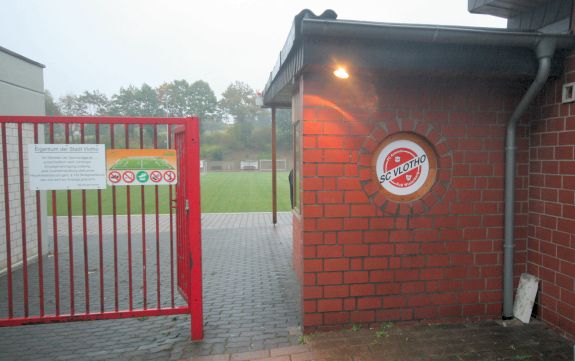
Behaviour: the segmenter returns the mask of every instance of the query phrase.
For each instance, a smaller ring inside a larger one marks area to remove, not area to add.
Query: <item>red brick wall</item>
[[[525,87],[474,79],[400,79],[384,78],[375,82],[376,76],[362,80],[353,77],[346,83],[306,72],[303,76],[303,162],[302,166],[303,276],[303,322],[306,331],[322,328],[339,327],[355,323],[375,323],[391,321],[447,321],[467,319],[497,318],[501,316],[504,146],[505,123]],[[427,197],[400,206],[381,205],[361,174],[371,157],[371,150],[388,135],[399,131],[415,132],[429,139],[440,158],[438,181]],[[526,127],[520,127],[517,187],[517,234],[516,263],[517,275],[525,269],[527,226],[527,195],[528,143]]]
[[[565,74],[554,81],[550,81],[539,98],[541,112],[532,120],[530,136],[529,193],[529,221],[527,271],[541,278],[540,291],[537,303],[537,313],[538,317],[563,331],[568,336],[575,339],[575,157],[575,104],[561,104],[562,84],[575,81],[575,54],[565,60]]]
[[[300,216],[294,212],[292,219],[292,237],[293,241],[292,246],[292,263],[295,273],[298,278],[300,282],[302,282],[303,276],[303,252],[302,229],[302,224]]]

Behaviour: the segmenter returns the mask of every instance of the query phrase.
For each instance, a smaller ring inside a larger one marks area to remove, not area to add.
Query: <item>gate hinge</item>
[[[189,202],[186,198],[185,203],[185,209],[186,213],[189,213],[190,208],[189,206]]]

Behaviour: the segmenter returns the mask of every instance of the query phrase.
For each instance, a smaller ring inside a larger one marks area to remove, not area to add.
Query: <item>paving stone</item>
[[[299,289],[291,267],[291,214],[279,212],[279,223],[273,228],[270,213],[252,213],[248,214],[202,214],[203,244],[205,342],[209,346],[192,348],[181,346],[178,352],[183,356],[257,350],[264,348],[265,344],[258,340],[282,337],[285,344],[293,344],[288,328],[297,328],[299,324],[299,296],[285,298],[285,289]],[[71,354],[73,350],[81,350],[80,355],[98,355],[103,350],[118,357],[132,358],[138,349],[145,351],[169,351],[179,344],[189,342],[189,315],[173,316],[26,326],[0,329],[0,350],[5,351],[9,359],[13,359],[21,349],[33,349],[38,354],[48,354],[53,359]],[[134,307],[140,307],[143,301],[141,263],[141,217],[132,216],[133,281],[134,285]],[[87,217],[88,222],[90,267],[97,269],[91,277],[90,307],[96,313],[99,307],[99,289],[97,225],[97,217]],[[147,259],[148,307],[156,307],[155,256],[155,216],[145,218],[148,232],[146,239]],[[83,239],[75,235],[75,309],[84,311]],[[68,266],[67,237],[67,217],[58,217],[60,275],[61,291],[70,284],[66,271]],[[54,310],[54,290],[53,257],[46,257],[44,278],[47,313]],[[125,262],[119,262],[120,308],[127,308],[128,268]],[[118,250],[126,254],[126,216],[118,216]],[[107,311],[113,309],[113,280],[106,272],[104,281]],[[110,237],[104,237],[105,269],[111,269],[113,257]],[[168,239],[169,219],[160,215],[160,239]],[[61,313],[68,309],[69,295],[61,292]],[[14,288],[19,290],[22,277],[16,269],[14,273]],[[104,217],[104,232],[111,232],[112,217]],[[161,275],[169,275],[169,262],[162,262]],[[73,221],[73,232],[82,232],[81,222]],[[29,268],[31,280],[38,276],[32,263]],[[164,242],[159,254],[167,258],[169,247],[165,248]],[[31,297],[31,309],[37,309],[37,297]],[[168,288],[160,290],[163,297],[170,294],[168,279]],[[5,285],[5,276],[0,276],[0,291]],[[5,298],[0,298],[0,311],[5,308]],[[176,304],[184,304],[177,294]],[[276,332],[280,324],[284,334]]]
[[[197,356],[189,358],[188,360],[193,361],[229,361],[230,357],[229,353],[224,355],[220,355],[204,356]]]
[[[321,353],[313,351],[308,351],[310,352],[299,353],[291,355],[291,361],[305,361],[318,360],[324,357]]]
[[[268,350],[260,350],[262,351],[257,351],[241,353],[232,354],[230,360],[233,361],[242,361],[255,360],[269,357],[270,355],[270,351]]]
[[[273,228],[265,221],[269,214],[203,215],[203,222],[205,339],[200,342],[190,342],[190,316],[185,315],[40,325],[0,328],[0,360],[35,360],[43,357],[49,360],[156,360],[228,361],[254,359],[284,361],[326,360],[350,361],[393,360],[459,361],[466,360],[573,360],[573,344],[559,336],[540,322],[533,322],[528,325],[490,321],[463,324],[425,325],[391,328],[386,338],[376,338],[373,332],[365,329],[357,332],[334,332],[314,335],[308,344],[300,345],[298,284],[291,269],[291,255],[289,214],[280,215],[280,225]],[[127,265],[120,266],[121,305],[127,303]],[[83,277],[76,277],[76,310],[84,309]],[[154,307],[155,301],[153,272],[148,272],[148,307]],[[143,296],[139,284],[134,282],[135,306],[141,305]],[[135,257],[134,280],[141,279],[141,258]],[[53,294],[47,287],[46,307],[54,310]],[[99,292],[91,292],[90,305],[98,308]],[[136,253],[141,248],[141,239],[135,234],[132,244]],[[113,294],[106,291],[106,307],[113,307]],[[21,288],[21,274],[14,272],[15,289]],[[152,242],[145,248],[155,250],[155,233],[146,238]],[[62,295],[62,313],[67,309],[67,295]],[[148,270],[155,270],[154,257],[149,257]],[[48,271],[44,278],[47,286],[54,283]],[[61,284],[70,284],[62,269]],[[113,280],[105,279],[105,287],[113,287]],[[90,277],[90,284],[99,285],[99,279]],[[0,291],[5,285],[5,278],[0,275]],[[6,309],[3,297],[0,301],[0,312]],[[77,274],[82,275],[84,270],[79,262]],[[125,247],[125,235],[121,235],[122,246]],[[84,255],[80,253],[74,257],[80,261]],[[53,264],[53,259],[46,258],[46,264]],[[169,295],[169,290],[162,290],[162,295]],[[99,254],[90,249],[90,256]],[[162,248],[161,255],[170,254]],[[97,245],[92,237],[89,244]]]
[[[276,356],[263,359],[261,360],[264,361],[290,361],[291,359],[289,355],[286,355],[282,356]]]

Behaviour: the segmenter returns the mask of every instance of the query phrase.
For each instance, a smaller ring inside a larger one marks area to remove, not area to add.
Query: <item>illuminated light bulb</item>
[[[349,78],[349,74],[344,67],[340,67],[334,71],[333,74],[337,77],[343,79],[347,79]]]

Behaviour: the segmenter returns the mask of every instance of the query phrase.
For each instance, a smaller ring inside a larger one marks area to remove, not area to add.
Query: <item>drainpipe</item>
[[[509,319],[513,318],[513,272],[514,262],[513,258],[514,248],[514,206],[515,178],[516,128],[517,123],[532,101],[540,91],[547,80],[550,72],[551,64],[551,60],[555,51],[556,43],[554,39],[548,38],[543,38],[537,45],[535,50],[539,63],[537,75],[527,91],[523,96],[510,118],[507,124],[505,151],[506,155],[505,170],[505,198],[504,221],[504,261],[503,265],[504,269],[503,282],[503,319]]]

